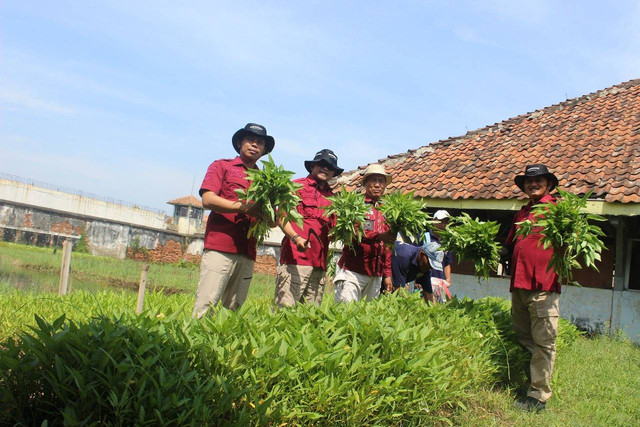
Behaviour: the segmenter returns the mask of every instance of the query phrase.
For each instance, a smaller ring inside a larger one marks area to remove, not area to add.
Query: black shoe
[[[537,412],[545,410],[546,406],[545,402],[540,401],[534,398],[527,396],[526,398],[517,400],[514,405],[517,409],[534,412]]]

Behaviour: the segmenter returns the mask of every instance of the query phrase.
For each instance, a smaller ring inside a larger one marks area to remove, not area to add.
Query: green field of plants
[[[272,308],[273,277],[254,278],[250,300],[235,314],[224,309],[201,321],[190,318],[197,278],[187,292],[166,294],[165,289],[189,276],[177,275],[188,267],[152,265],[150,273],[158,266],[178,278],[158,277],[156,291],[148,293],[143,314],[135,315],[136,294],[127,288],[77,289],[65,297],[37,289],[21,290],[0,276],[0,424],[40,425],[46,420],[48,424],[179,425],[482,425],[640,425],[637,394],[640,389],[640,349],[622,338],[584,338],[565,320],[561,324],[553,383],[555,393],[543,414],[518,413],[511,405],[525,383],[526,354],[514,340],[507,302],[497,299],[452,301],[445,305],[427,307],[419,297],[385,296],[375,301],[337,305],[328,297],[321,305],[278,310]],[[138,280],[141,263],[74,256],[72,267],[98,278],[129,269],[133,282]],[[0,266],[4,275],[6,265],[35,265],[51,255],[51,250],[1,245]],[[55,260],[49,260],[50,269],[55,273]]]

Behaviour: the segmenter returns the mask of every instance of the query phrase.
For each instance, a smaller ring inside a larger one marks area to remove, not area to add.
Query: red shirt
[[[342,255],[338,263],[339,266],[351,271],[373,277],[391,277],[391,250],[379,239],[379,235],[390,230],[390,228],[382,214],[375,207],[376,203],[372,199],[366,198],[365,201],[372,205],[369,213],[365,216],[366,220],[364,227],[364,235],[360,244],[354,244],[353,250],[346,246],[343,248]]]
[[[280,262],[282,264],[292,264],[319,267],[326,271],[326,262],[329,246],[329,239],[328,235],[331,225],[331,221],[320,207],[331,205],[326,198],[334,195],[328,184],[321,188],[315,179],[310,175],[305,178],[295,179],[294,183],[302,184],[302,188],[297,191],[302,200],[296,209],[303,217],[303,230],[296,224],[291,222],[292,227],[301,238],[309,238],[310,246],[305,252],[298,251],[296,246],[287,236],[282,240]],[[319,235],[320,241],[314,236],[309,234],[312,229]]]
[[[247,238],[248,230],[252,221],[248,215],[240,213],[224,213],[211,211],[207,223],[204,242],[205,249],[215,250],[223,252],[242,254],[246,255],[255,261],[257,240],[253,237]],[[235,189],[247,189],[252,181],[245,179],[247,168],[239,157],[232,159],[223,159],[215,161],[208,168],[199,192],[200,196],[206,191],[211,191],[219,196],[232,201],[237,201],[239,196],[235,193]]]
[[[542,237],[540,227],[533,227],[532,233],[526,237],[519,236],[515,239],[515,233],[518,227],[516,223],[529,219],[535,222],[535,218],[531,213],[534,204],[530,202],[516,214],[506,242],[506,246],[513,246],[513,252],[511,264],[511,277],[510,292],[517,288],[534,291],[547,291],[560,293],[561,289],[557,274],[552,270],[546,271],[549,261],[553,254],[553,248],[544,249],[537,244]],[[538,203],[555,203],[555,199],[547,193]]]

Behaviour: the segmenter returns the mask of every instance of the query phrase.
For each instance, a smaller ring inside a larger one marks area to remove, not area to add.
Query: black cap
[[[270,153],[273,149],[275,144],[275,141],[273,137],[268,135],[265,127],[261,125],[254,123],[248,123],[244,128],[239,130],[233,135],[232,139],[232,143],[234,148],[236,152],[240,153],[240,144],[245,136],[250,134],[266,138],[265,139],[265,151],[263,155]]]
[[[544,176],[548,179],[551,184],[551,188],[549,188],[549,191],[553,190],[558,184],[558,179],[554,174],[550,173],[546,165],[542,164],[535,164],[533,165],[528,165],[526,166],[524,174],[516,176],[514,180],[515,184],[524,192],[524,182],[526,177]]]
[[[335,172],[334,177],[339,175],[345,170],[337,166],[338,158],[332,150],[327,149],[323,149],[316,153],[313,160],[309,160],[304,162],[305,167],[310,174],[314,164],[324,161],[328,163]]]

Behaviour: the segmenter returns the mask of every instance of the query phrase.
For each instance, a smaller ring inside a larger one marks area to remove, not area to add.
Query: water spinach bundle
[[[446,228],[441,234],[442,250],[450,251],[456,255],[459,261],[466,260],[474,263],[476,277],[488,280],[490,272],[496,271],[500,258],[499,254],[500,246],[495,240],[499,229],[499,224],[494,221],[481,222],[478,218],[472,219],[467,213],[463,213],[458,217],[452,218]]]
[[[542,236],[537,244],[545,249],[552,247],[554,252],[548,264],[547,271],[553,269],[559,277],[561,283],[569,283],[572,279],[572,268],[581,269],[580,258],[585,266],[598,270],[594,262],[601,259],[600,255],[602,250],[605,246],[598,236],[605,236],[600,227],[589,223],[589,221],[605,221],[606,219],[600,215],[584,213],[590,192],[583,197],[557,188],[561,198],[555,203],[538,204],[532,209],[532,213],[535,217],[536,221],[526,220],[520,223],[515,236],[526,236],[532,233],[538,233]]]
[[[401,233],[409,237],[413,238],[415,242],[419,241],[432,222],[428,213],[424,211],[425,205],[423,202],[415,198],[413,192],[403,194],[399,190],[387,194],[383,197],[381,205],[379,209],[384,216],[392,231]]]
[[[255,237],[260,245],[268,234],[272,226],[276,221],[277,212],[284,217],[284,223],[292,221],[302,227],[303,219],[296,209],[301,199],[296,192],[302,185],[291,182],[294,172],[286,170],[281,166],[276,165],[270,154],[267,161],[262,159],[263,169],[250,169],[246,171],[246,179],[251,180],[251,185],[245,190],[236,190],[240,201],[244,203],[255,203],[260,206],[259,219],[252,221],[247,237]]]
[[[371,207],[365,203],[365,198],[363,194],[358,192],[349,192],[342,186],[341,192],[332,197],[326,198],[332,203],[328,206],[324,207],[325,213],[328,217],[335,216],[335,224],[330,230],[329,235],[332,241],[339,241],[346,247],[353,249],[353,245],[361,241],[363,234],[363,225],[365,221],[365,215],[370,211]]]

